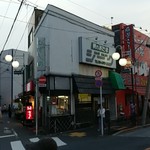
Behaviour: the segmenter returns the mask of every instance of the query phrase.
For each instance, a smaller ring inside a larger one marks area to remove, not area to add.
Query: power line
[[[10,36],[15,23],[18,16],[21,8],[24,1],[25,0],[22,0],[17,13],[12,25],[8,35],[5,42],[1,52],[2,53],[5,48],[6,45]]]

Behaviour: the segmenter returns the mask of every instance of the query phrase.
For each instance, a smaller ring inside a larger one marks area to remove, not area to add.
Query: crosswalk
[[[25,149],[21,140],[18,140],[10,142],[11,148],[13,150],[25,150]],[[50,137],[56,141],[58,147],[62,146],[67,145],[67,144],[57,137]],[[32,142],[38,142],[40,139],[37,137],[33,138],[30,138],[29,141]]]

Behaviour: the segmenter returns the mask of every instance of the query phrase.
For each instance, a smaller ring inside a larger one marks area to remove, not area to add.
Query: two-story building
[[[120,75],[116,73],[110,78],[108,73],[116,68],[116,63],[111,56],[115,51],[114,44],[114,32],[70,13],[51,5],[47,5],[46,9],[43,11],[35,9],[30,19],[28,35],[29,69],[30,77],[27,82],[29,86],[35,79],[38,80],[38,85],[39,91],[34,95],[38,95],[39,125],[46,127],[52,132],[57,132],[71,129],[75,127],[88,125],[96,123],[97,118],[96,117],[97,107],[100,102],[100,95],[102,95],[102,102],[105,108],[110,110],[111,119],[116,119],[116,112],[115,89],[113,84],[117,84],[114,86],[119,89],[124,89],[122,79]],[[28,88],[28,92],[35,89],[31,88]],[[100,90],[99,83],[102,88],[102,93]],[[96,75],[98,71],[100,74]],[[113,80],[116,82],[111,82]]]

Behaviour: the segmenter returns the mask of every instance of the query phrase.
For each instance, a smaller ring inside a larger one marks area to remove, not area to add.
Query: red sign
[[[46,77],[45,76],[41,76],[39,79],[39,83],[41,84],[45,84],[46,82]]]
[[[47,81],[45,76],[41,76],[39,79],[39,87],[46,87],[46,81]]]
[[[26,106],[26,120],[32,120],[33,118],[33,107],[31,106]]]
[[[100,70],[96,70],[95,73],[95,83],[96,87],[98,87],[102,86],[102,80],[101,75],[102,77],[102,71]]]
[[[34,85],[33,81],[31,81],[27,83],[26,88],[26,92],[33,91],[34,91]]]
[[[102,71],[100,70],[96,70],[95,73],[95,77],[101,77],[102,75]]]

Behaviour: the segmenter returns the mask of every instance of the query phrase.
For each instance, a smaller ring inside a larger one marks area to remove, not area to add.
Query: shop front
[[[47,85],[47,91],[48,91],[46,95],[45,112],[46,116],[45,114],[46,125],[48,130],[53,133],[66,131],[72,129],[74,124],[74,115],[72,112],[72,92],[71,81],[71,77],[63,76],[48,76],[47,79],[48,80]]]
[[[121,114],[124,114],[124,116],[126,119],[130,119],[131,115],[131,103],[133,100],[135,107],[135,109],[137,117],[140,117],[142,114],[144,103],[144,99],[146,92],[147,77],[145,76],[133,75],[134,79],[133,85],[132,86],[131,74],[130,74],[125,73],[121,74],[125,84],[126,88],[125,90],[120,90],[116,91],[117,109],[118,118],[119,117],[121,117]]]
[[[23,125],[34,125],[34,113],[35,115],[34,111],[35,107],[34,102],[34,93],[35,93],[34,89],[34,85],[33,81],[31,81],[27,83],[26,87],[26,91],[23,92],[18,94],[18,98],[16,99],[15,99],[14,103],[15,109],[14,107],[15,113],[15,117],[19,120],[20,120]]]
[[[95,78],[91,76],[75,75],[73,77],[73,88],[75,99],[75,113],[76,123],[77,127],[83,127],[95,124],[96,122],[97,124],[97,114],[98,104],[100,104],[100,94],[102,94],[102,101],[103,105],[106,109],[110,110],[111,114],[111,119],[115,119],[116,114],[115,113],[115,92],[114,88],[113,88],[109,78],[103,78],[102,81],[102,93],[100,93],[100,88],[95,86]]]
[[[45,93],[40,91],[42,97],[41,99],[43,102],[39,105],[43,107],[42,108],[44,116],[43,120],[45,120],[46,121],[42,124],[50,131],[48,132],[54,133],[61,132],[74,129],[75,128],[79,128],[88,126],[96,123],[97,122],[96,111],[97,113],[98,104],[100,100],[100,94],[99,90],[100,89],[95,86],[95,78],[90,76],[78,75],[72,75],[71,77],[67,76],[55,76],[50,75],[52,76],[47,76],[47,89]],[[116,113],[115,108],[115,104],[114,89],[113,89],[109,78],[104,78],[103,81],[103,89],[102,93],[103,97],[103,103],[107,110],[108,108],[111,112],[111,118],[115,119]]]

